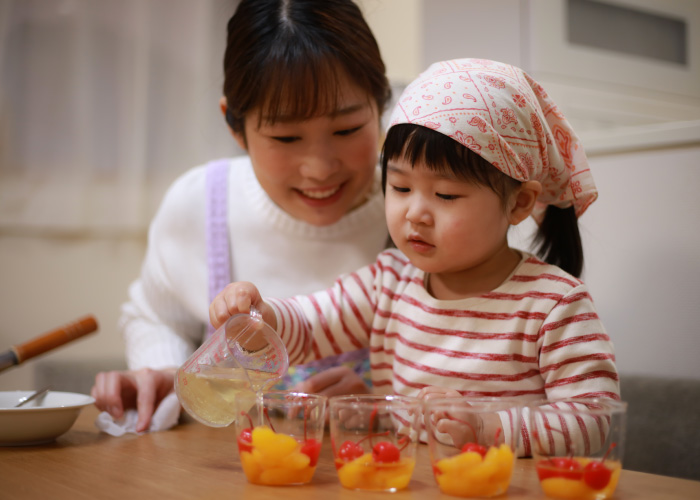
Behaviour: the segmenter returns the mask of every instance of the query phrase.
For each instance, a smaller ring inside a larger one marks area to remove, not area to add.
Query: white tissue
[[[138,416],[136,409],[131,409],[126,411],[122,417],[116,420],[107,412],[104,411],[99,414],[95,422],[96,427],[100,430],[106,433],[116,437],[129,433],[142,434],[136,431],[136,425]],[[177,424],[180,413],[180,405],[176,395],[174,392],[165,397],[157,408],[152,417],[148,432],[153,432],[167,430]]]

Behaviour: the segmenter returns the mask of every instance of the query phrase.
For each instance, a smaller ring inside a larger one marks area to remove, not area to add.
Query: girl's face
[[[236,135],[239,144],[247,149],[257,178],[263,188],[274,202],[293,217],[317,226],[326,226],[334,223],[363,202],[372,185],[378,158],[379,118],[376,103],[348,79],[343,78],[339,89],[338,108],[334,113],[313,117],[305,121],[278,119],[273,125],[264,121],[259,125],[257,109],[247,113],[245,121],[245,143],[242,136]]]
[[[508,248],[507,235],[510,220],[499,196],[489,188],[458,179],[451,174],[437,174],[418,162],[413,167],[406,159],[389,160],[387,167],[385,206],[387,222],[390,234],[397,247],[420,269],[431,274],[430,280],[436,279],[444,283],[462,284],[466,280],[477,287],[481,284],[489,290],[501,283],[488,283],[494,269],[501,269],[513,261],[513,252]],[[486,277],[482,283],[473,283]]]

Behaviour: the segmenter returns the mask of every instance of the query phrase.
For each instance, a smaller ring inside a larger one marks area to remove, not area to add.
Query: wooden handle
[[[96,319],[92,316],[88,315],[59,328],[52,330],[29,341],[12,347],[18,360],[18,364],[93,332],[97,330],[98,326]]]

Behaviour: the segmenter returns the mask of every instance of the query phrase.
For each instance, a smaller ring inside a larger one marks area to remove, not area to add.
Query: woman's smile
[[[300,196],[303,201],[313,206],[318,206],[335,203],[337,201],[342,197],[344,187],[346,183],[343,183],[327,187],[303,189],[295,188],[294,189]]]

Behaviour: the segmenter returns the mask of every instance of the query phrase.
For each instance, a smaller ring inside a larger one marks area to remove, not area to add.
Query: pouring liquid
[[[248,411],[255,405],[263,391],[270,388],[280,376],[276,373],[252,370],[211,367],[200,372],[186,372],[182,369],[178,370],[176,388],[179,400],[188,413],[204,424],[215,427],[224,427],[230,425],[236,418],[237,411]]]

